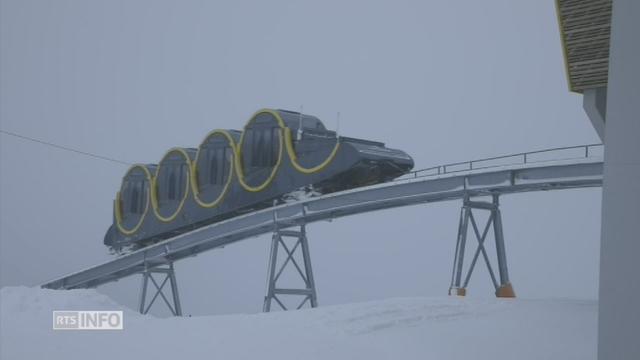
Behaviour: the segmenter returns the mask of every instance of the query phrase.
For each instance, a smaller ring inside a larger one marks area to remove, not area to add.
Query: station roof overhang
[[[558,20],[564,56],[567,79],[570,91],[582,93],[586,90],[607,87],[608,78],[610,37],[612,5],[612,0],[556,0]]]

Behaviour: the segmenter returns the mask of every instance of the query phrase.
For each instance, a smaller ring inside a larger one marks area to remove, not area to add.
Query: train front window
[[[146,191],[147,182],[143,179],[129,178],[123,186],[121,193],[120,206],[122,214],[125,218],[135,215],[144,213],[145,209],[145,204],[148,194]]]

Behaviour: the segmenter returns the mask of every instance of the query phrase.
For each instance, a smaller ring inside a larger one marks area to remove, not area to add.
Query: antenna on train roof
[[[300,106],[299,117],[299,125],[297,131],[297,140],[301,140],[302,138],[302,121],[303,105]]]

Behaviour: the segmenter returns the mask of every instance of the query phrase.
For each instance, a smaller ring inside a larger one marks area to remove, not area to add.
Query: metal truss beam
[[[460,217],[449,295],[466,296],[466,290],[478,259],[481,254],[487,268],[497,297],[516,297],[509,279],[505,248],[501,214],[499,207],[499,194],[492,194],[492,202],[471,201],[468,194],[464,196]],[[470,223],[478,243],[463,281],[462,279],[469,223]],[[498,270],[498,278],[496,276],[489,257],[485,248],[485,243],[489,231],[492,226],[496,250]],[[481,234],[473,210],[480,211],[489,211],[489,216]]]
[[[169,263],[167,267],[161,267],[145,268],[142,272],[142,284],[139,302],[139,312],[142,314],[147,314],[159,295],[174,316],[182,316],[182,312],[173,263]],[[150,283],[155,287],[155,292],[152,296],[151,300],[147,305],[147,295],[149,284]],[[170,301],[164,293],[163,290],[168,281],[171,288],[172,301]],[[152,274],[163,274],[164,278],[160,284]]]
[[[569,160],[552,164],[534,163],[528,158],[526,165],[521,164],[493,169],[482,169],[471,172],[451,172],[437,176],[403,180],[331,194],[292,203],[283,204],[209,225],[144,248],[101,264],[48,281],[41,287],[55,289],[91,288],[138,273],[148,264],[155,266],[172,262],[259,235],[273,232],[273,217],[277,217],[278,227],[282,229],[358,214],[398,207],[458,199],[468,196],[476,196],[577,188],[598,187],[602,185],[602,162],[598,160]]]

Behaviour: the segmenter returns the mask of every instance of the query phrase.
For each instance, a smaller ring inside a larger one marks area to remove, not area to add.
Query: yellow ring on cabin
[[[146,200],[145,207],[144,211],[140,219],[136,225],[131,229],[125,229],[122,224],[122,212],[120,199],[121,197],[121,190],[117,192],[115,201],[114,202],[114,210],[116,221],[116,225],[118,229],[122,234],[127,235],[131,235],[137,232],[142,224],[148,212],[150,200],[150,196],[148,195]],[[123,176],[123,181],[133,170],[137,168],[141,168],[147,180],[150,187],[152,182],[152,177],[149,171],[146,166],[139,164],[135,164],[129,168],[124,177]]]
[[[151,192],[151,203],[156,217],[163,222],[170,222],[174,220],[181,211],[189,194],[190,183],[189,178],[185,183],[185,189],[184,194],[177,209],[171,216],[165,217],[160,214],[158,209],[157,188],[157,178],[162,166],[163,161],[172,153],[178,153],[183,156],[187,163],[188,169],[187,176],[191,176],[192,170],[192,164],[189,156],[185,150],[181,148],[172,148],[165,154],[159,163],[152,181]]]
[[[198,149],[191,170],[190,181],[195,200],[201,207],[210,208],[217,206],[222,200],[230,187],[232,181],[235,165],[235,158],[237,157],[236,150],[235,141],[228,131],[218,129],[210,132],[204,139]],[[227,138],[230,145],[233,158],[230,162],[231,169],[228,175],[227,180],[221,193],[214,201],[207,203],[199,198],[199,190],[197,174],[198,169],[197,168],[199,155],[202,147],[208,139],[217,134],[221,134]]]

